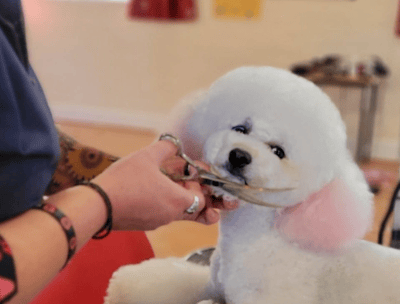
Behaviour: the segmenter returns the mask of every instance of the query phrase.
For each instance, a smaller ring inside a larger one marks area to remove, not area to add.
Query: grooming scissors
[[[172,180],[175,181],[184,181],[197,180],[200,184],[204,184],[219,188],[236,197],[251,204],[276,208],[281,208],[285,207],[277,204],[268,203],[257,198],[257,194],[269,192],[279,192],[292,190],[295,188],[281,188],[277,189],[257,187],[253,187],[228,180],[222,177],[217,173],[215,168],[211,166],[210,171],[204,169],[199,166],[189,157],[183,152],[183,146],[181,141],[176,137],[170,134],[164,134],[160,136],[159,140],[167,140],[173,143],[178,148],[177,155],[179,157],[186,161],[187,165],[192,167],[197,171],[193,174],[185,175],[168,174],[163,168],[159,169]]]

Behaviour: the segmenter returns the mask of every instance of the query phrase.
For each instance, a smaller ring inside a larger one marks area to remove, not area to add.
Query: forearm
[[[175,220],[191,220],[209,224],[217,223],[219,216],[214,209],[213,199],[209,196],[205,196],[203,187],[195,181],[189,181],[179,184],[175,183],[160,171],[160,167],[176,155],[177,147],[170,142],[166,141],[159,141],[116,162],[92,181],[104,190],[112,203],[112,210],[113,228],[121,230],[151,230]],[[0,233],[9,244],[13,253],[16,269],[19,291],[10,303],[26,303],[34,296],[55,276],[65,263],[68,254],[67,239],[59,223],[47,213],[41,210],[31,210],[18,217],[0,224]],[[87,186],[76,186],[53,195],[48,198],[48,202],[54,205],[70,218],[76,233],[78,251],[106,223],[108,215],[105,201],[98,192]],[[198,211],[194,213],[185,212],[193,204],[195,197],[199,205]]]
[[[19,216],[0,224],[0,233],[8,243],[12,251],[15,265],[18,285],[18,293],[7,303],[27,303],[55,277],[66,261],[68,249],[66,237],[59,223],[47,213],[40,210],[30,210]],[[46,201],[55,205],[71,219],[76,233],[78,250],[100,229],[105,222],[107,217],[106,207],[101,197],[93,189],[83,186],[77,186],[52,196]]]

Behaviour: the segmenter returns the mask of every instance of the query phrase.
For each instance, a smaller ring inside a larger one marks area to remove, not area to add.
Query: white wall
[[[191,23],[179,22],[171,23],[127,20],[125,3],[101,1],[71,1],[25,0],[26,21],[28,29],[31,60],[42,82],[53,110],[60,115],[74,116],[78,114],[85,119],[111,121],[118,120],[125,124],[137,124],[150,127],[167,113],[180,98],[194,90],[207,86],[217,78],[229,70],[242,65],[270,65],[287,68],[293,63],[332,53],[366,58],[376,53],[388,64],[392,72],[379,105],[374,144],[374,156],[388,158],[398,158],[397,150],[400,125],[399,119],[400,109],[400,39],[394,35],[394,30],[398,1],[392,0],[321,1],[303,0],[264,0],[263,5],[263,15],[259,21],[223,21],[212,18],[212,0],[199,0],[199,20]],[[359,94],[350,92],[347,98],[338,103],[348,123],[350,136],[354,138],[357,128]],[[340,94],[333,89],[334,100],[339,100]],[[85,111],[96,117],[83,115]]]

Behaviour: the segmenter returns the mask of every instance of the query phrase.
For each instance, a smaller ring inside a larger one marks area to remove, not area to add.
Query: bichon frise
[[[257,194],[260,200],[282,206],[278,209],[241,202],[239,208],[233,211],[222,211],[218,245],[212,257],[211,267],[195,265],[179,258],[157,259],[137,265],[121,267],[111,279],[106,304],[127,303],[154,303],[194,304],[207,299],[218,303],[239,304],[281,304],[285,303],[308,304],[373,304],[400,303],[400,252],[361,240],[372,220],[372,196],[362,174],[347,150],[345,127],[338,111],[328,97],[314,84],[287,71],[270,67],[245,67],[234,70],[215,82],[207,92],[180,123],[176,135],[183,141],[185,149],[191,157],[204,160],[213,166],[223,177],[246,185],[276,190]],[[227,195],[218,188],[215,193]]]

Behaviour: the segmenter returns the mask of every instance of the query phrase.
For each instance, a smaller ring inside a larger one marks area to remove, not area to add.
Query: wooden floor
[[[110,126],[89,125],[79,124],[68,122],[58,122],[59,128],[80,142],[102,150],[116,156],[124,156],[145,146],[150,144],[156,139],[156,135],[150,132],[136,129],[126,129]],[[209,226],[188,222],[176,222],[169,225],[147,233],[147,235],[157,257],[178,256],[183,256],[194,250],[215,245],[218,237],[218,225]],[[382,187],[379,192],[375,197],[375,217],[374,224],[370,232],[366,236],[366,240],[377,242],[378,233],[381,222],[386,212],[396,183],[396,179],[392,179],[386,186]],[[361,166],[365,168],[381,169],[396,175],[399,169],[399,163],[391,161],[374,160]],[[390,234],[390,223],[385,233],[385,243],[387,244]]]

